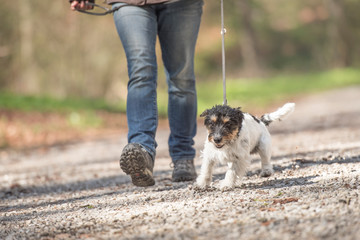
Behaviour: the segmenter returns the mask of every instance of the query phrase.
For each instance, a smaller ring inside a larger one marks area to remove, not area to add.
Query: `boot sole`
[[[150,186],[155,184],[153,177],[152,171],[146,167],[146,163],[141,149],[135,145],[129,145],[125,147],[125,148],[121,156],[120,161],[120,167],[126,174],[131,176],[132,182],[134,185],[143,187]]]

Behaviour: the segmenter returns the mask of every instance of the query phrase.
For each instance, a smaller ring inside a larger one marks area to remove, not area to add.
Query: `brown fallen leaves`
[[[269,198],[269,201],[272,201],[272,205],[276,205],[279,204],[281,205],[293,202],[298,202],[299,198],[293,198],[294,197],[290,198],[274,199],[270,200]],[[275,221],[273,219],[269,220],[265,218],[259,220],[263,226],[268,226],[272,223]],[[264,211],[273,212],[278,210],[277,208],[271,207],[262,207],[261,206],[260,211]],[[282,206],[279,208],[282,210],[285,208]]]
[[[283,198],[281,199],[269,199],[266,201],[271,202],[272,200],[272,205],[280,204],[281,205],[293,202],[298,202],[299,198]],[[262,207],[261,206],[260,211],[266,211],[271,212],[279,210],[273,207],[271,207],[265,206],[267,207]],[[281,209],[283,209],[282,207]]]
[[[275,199],[273,200],[273,204],[279,204],[277,203],[281,204],[284,204],[292,202],[298,202],[299,198],[285,198],[283,199]]]

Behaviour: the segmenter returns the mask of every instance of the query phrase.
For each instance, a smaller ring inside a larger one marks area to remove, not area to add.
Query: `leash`
[[[99,16],[103,16],[114,13],[114,12],[127,5],[123,5],[116,7],[112,9],[90,2],[85,3],[87,4],[85,5],[93,7],[92,8],[90,11],[78,9],[76,9],[76,11],[87,14],[92,15]],[[69,2],[75,1],[73,0],[69,0]]]
[[[222,44],[222,69],[223,87],[223,105],[227,105],[226,90],[226,81],[225,64],[225,36],[226,30],[224,27],[224,13],[223,4],[223,0],[221,0],[221,26]]]

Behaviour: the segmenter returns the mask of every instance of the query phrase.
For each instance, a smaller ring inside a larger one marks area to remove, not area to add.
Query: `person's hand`
[[[93,9],[93,6],[87,3],[92,2],[94,1],[77,0],[70,0],[71,6],[71,10],[89,10]]]

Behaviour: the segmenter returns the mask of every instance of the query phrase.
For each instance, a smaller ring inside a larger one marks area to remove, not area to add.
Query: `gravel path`
[[[273,163],[275,167],[275,174],[269,178],[259,178],[260,166],[259,158],[255,156],[247,176],[243,180],[242,184],[232,191],[222,192],[217,189],[219,179],[224,178],[225,168],[221,166],[215,169],[214,188],[204,191],[195,190],[190,183],[172,183],[170,161],[167,149],[168,130],[162,130],[158,132],[159,147],[155,168],[156,185],[148,188],[135,187],[119,168],[118,161],[122,149],[126,142],[125,136],[111,137],[94,141],[23,152],[0,151],[0,239],[280,239],[360,239],[360,127],[360,87],[352,87],[319,94],[298,101],[296,110],[292,116],[282,123],[274,123],[270,128],[273,138]],[[200,123],[195,147],[201,151],[206,132]],[[196,163],[198,171],[202,160],[198,156]]]

